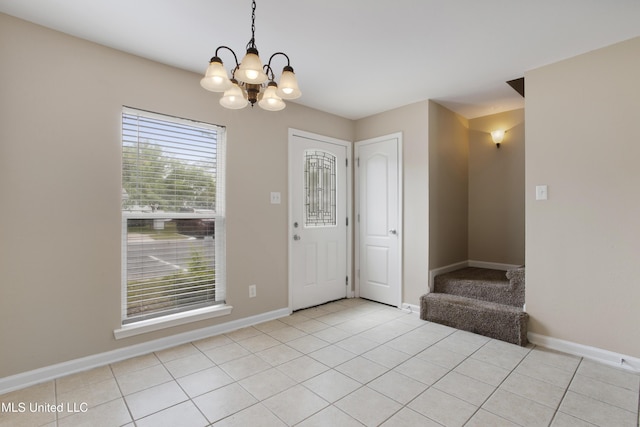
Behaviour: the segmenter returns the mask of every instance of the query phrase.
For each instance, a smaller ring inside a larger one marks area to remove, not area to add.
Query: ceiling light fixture
[[[255,42],[255,14],[256,4],[255,0],[252,3],[252,17],[251,38],[246,47],[246,55],[239,64],[235,51],[226,46],[218,46],[200,83],[203,88],[215,92],[225,92],[219,102],[224,107],[230,109],[240,109],[245,107],[250,103],[252,107],[257,102],[261,108],[271,111],[279,111],[286,107],[284,99],[295,99],[302,96],[293,69],[290,65],[289,57],[284,52],[277,52],[271,55],[267,64],[262,65]],[[272,60],[279,55],[284,56],[287,60],[287,64],[282,71],[279,85],[275,80],[275,76],[271,64]],[[230,78],[218,54],[221,49],[229,50],[233,55],[235,62]]]

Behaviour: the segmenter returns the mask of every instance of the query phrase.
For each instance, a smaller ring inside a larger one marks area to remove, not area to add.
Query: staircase
[[[469,267],[439,275],[434,278],[434,291],[421,297],[421,319],[434,322],[523,346],[527,344],[527,327],[528,315],[523,309],[525,294],[525,267],[505,271],[472,267]]]

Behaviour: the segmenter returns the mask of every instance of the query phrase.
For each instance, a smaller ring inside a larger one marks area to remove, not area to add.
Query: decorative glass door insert
[[[328,152],[316,150],[306,150],[304,153],[304,198],[305,202],[304,213],[304,227],[333,227],[337,225],[336,220],[336,156]]]

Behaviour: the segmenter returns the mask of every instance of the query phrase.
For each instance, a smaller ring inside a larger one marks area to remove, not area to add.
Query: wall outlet
[[[270,194],[270,198],[271,204],[281,204],[281,193],[279,192],[271,192]]]
[[[249,297],[252,298],[256,297],[256,285],[254,284],[249,286]]]

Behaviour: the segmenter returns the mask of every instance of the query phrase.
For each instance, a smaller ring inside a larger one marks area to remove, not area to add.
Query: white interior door
[[[309,307],[346,297],[348,290],[348,238],[347,234],[348,208],[348,168],[347,161],[349,142],[337,140],[303,132],[291,130],[289,137],[289,167],[290,239],[289,243],[290,263],[290,303],[293,310]]]
[[[399,162],[401,146],[401,134],[393,135],[358,142],[356,146],[357,169],[356,176],[356,191],[357,195],[356,210],[358,220],[357,237],[358,288],[360,297],[400,307],[401,303],[401,242],[402,238],[401,209],[401,170]]]

